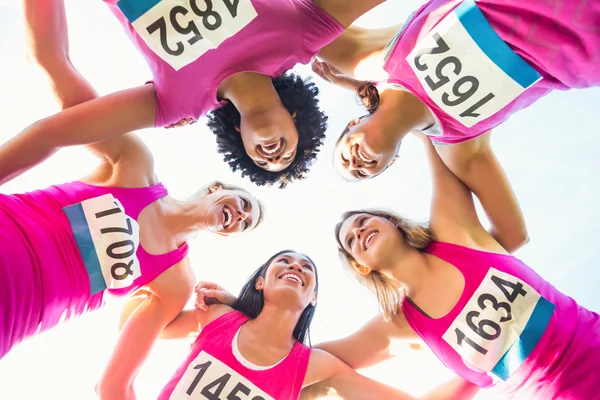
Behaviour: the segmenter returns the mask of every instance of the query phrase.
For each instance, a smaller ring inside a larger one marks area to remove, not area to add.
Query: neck
[[[259,315],[255,319],[251,320],[246,324],[246,328],[250,330],[255,335],[261,339],[266,345],[288,350],[292,348],[294,343],[293,332],[300,318],[302,311],[285,309],[265,304]]]
[[[192,238],[200,231],[207,229],[206,213],[207,207],[205,197],[201,197],[197,199],[188,201],[180,201],[169,197],[166,201],[163,217],[165,226],[175,239],[178,244],[186,242]]]
[[[412,248],[407,251],[403,257],[398,257],[387,273],[393,279],[404,288],[408,297],[413,299],[421,291],[431,272],[427,253]]]
[[[266,75],[250,72],[243,72],[234,75],[226,79],[221,85],[218,92],[219,96],[232,102],[241,115],[249,114],[259,112],[270,109],[274,103],[279,103],[280,99],[272,84],[272,78]]]
[[[409,92],[402,90],[395,90],[389,89],[383,91],[380,95],[380,106],[374,116],[378,116],[382,126],[383,135],[398,145],[405,136],[412,131],[426,129],[435,123],[433,116],[428,107],[415,96]]]

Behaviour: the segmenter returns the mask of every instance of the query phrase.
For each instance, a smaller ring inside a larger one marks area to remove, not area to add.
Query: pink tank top
[[[158,400],[201,399],[237,399],[260,400],[291,400],[298,399],[307,370],[311,349],[297,341],[289,355],[273,367],[265,369],[253,369],[243,364],[233,352],[233,341],[240,329],[250,318],[238,311],[233,311],[218,318],[204,328],[193,345],[189,355],[160,394]]]
[[[512,256],[485,252],[447,243],[431,243],[426,251],[452,264],[463,274],[465,281],[464,291],[456,305],[446,316],[436,319],[427,316],[408,300],[402,303],[402,310],[409,324],[447,367],[465,379],[481,387],[489,387],[497,383],[500,390],[509,398],[578,400],[597,399],[597,368],[600,363],[600,316],[577,305],[573,299],[561,293],[521,261]]]
[[[554,89],[582,88],[600,85],[600,2],[589,0],[477,0],[430,0],[410,18],[397,37],[384,67],[388,73],[390,82],[401,85],[421,99],[439,120],[442,128],[434,140],[444,143],[459,143],[481,135],[502,123],[514,113],[527,107]]]
[[[100,307],[105,289],[117,296],[124,296],[149,283],[170,267],[186,257],[188,250],[187,244],[168,254],[150,255],[139,244],[138,215],[146,206],[168,194],[166,189],[162,184],[136,189],[94,186],[80,182],[72,182],[22,194],[0,195],[0,358],[21,340],[56,325],[62,320]],[[91,223],[86,233],[83,225],[74,223],[68,214],[75,210],[90,212],[86,207],[96,201],[114,197],[118,202],[99,212],[101,225]],[[97,271],[106,265],[122,281],[102,286],[103,271]],[[108,237],[109,243],[101,242],[99,238]]]
[[[178,0],[105,0],[119,20],[138,49],[144,56],[152,72],[158,99],[155,126],[167,126],[183,120],[196,120],[208,112],[224,104],[217,99],[217,89],[225,79],[239,72],[254,72],[273,77],[278,77],[298,63],[306,64],[323,47],[332,41],[343,32],[343,27],[335,20],[310,0],[192,0],[183,2]]]

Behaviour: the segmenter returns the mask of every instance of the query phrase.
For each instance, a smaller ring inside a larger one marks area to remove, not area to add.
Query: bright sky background
[[[157,173],[174,197],[185,199],[213,178],[243,185],[264,202],[267,212],[264,224],[252,234],[239,239],[223,239],[203,232],[191,244],[191,256],[198,279],[216,281],[236,293],[252,271],[277,251],[288,247],[309,254],[316,262],[320,275],[319,303],[312,330],[313,344],[352,333],[378,311],[374,297],[344,273],[337,257],[333,228],[343,210],[366,207],[385,207],[412,218],[427,220],[431,195],[429,173],[420,144],[409,137],[402,147],[400,160],[382,176],[368,182],[348,184],[333,171],[331,155],[335,141],[347,121],[360,114],[354,95],[320,81],[322,106],[330,117],[327,141],[307,180],[290,185],[285,191],[257,187],[231,173],[216,151],[214,136],[200,123],[188,128],[139,132],[155,154]],[[597,227],[600,222],[599,160],[600,140],[598,124],[599,89],[551,94],[497,129],[492,143],[512,182],[527,218],[531,242],[517,255],[563,291],[593,310],[600,311],[600,297],[596,294],[600,281],[596,260],[600,257]],[[102,310],[65,324],[19,346],[0,362],[0,399],[20,400],[39,399],[95,399],[93,389],[116,339],[117,303]],[[102,1],[68,0],[67,5],[73,62],[102,94],[144,83],[151,77],[146,66]],[[0,143],[6,140],[34,121],[56,111],[44,82],[25,61],[20,1],[0,0]],[[417,395],[452,376],[428,350],[414,351],[399,343],[397,358],[369,371],[369,375]],[[68,149],[16,180],[0,188],[1,193],[22,192],[80,178],[94,168],[97,161],[83,149]],[[189,341],[159,342],[137,380],[138,398],[153,399],[188,352]],[[417,0],[392,0],[359,20],[362,26],[375,27],[401,23],[421,2]],[[310,73],[304,66],[297,71]],[[485,393],[480,398],[494,398]]]

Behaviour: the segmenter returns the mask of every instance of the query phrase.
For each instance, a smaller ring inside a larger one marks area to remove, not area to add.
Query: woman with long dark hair
[[[381,210],[347,212],[335,230],[340,254],[345,267],[362,283],[375,292],[383,313],[350,337],[317,346],[340,358],[354,368],[361,368],[386,358],[390,339],[422,340],[445,365],[462,378],[462,390],[471,391],[495,386],[506,398],[584,400],[598,398],[597,370],[600,357],[600,315],[578,305],[575,300],[560,292],[532,269],[506,251],[482,226],[477,215],[471,193],[443,163],[427,137],[425,141],[433,175],[433,194],[430,222],[426,225],[407,220],[394,213]]]
[[[321,350],[309,348],[305,343],[309,340],[310,326],[317,302],[318,278],[316,266],[309,257],[291,250],[285,250],[277,253],[253,273],[242,289],[237,299],[213,284],[199,284],[196,309],[182,312],[165,331],[165,336],[172,338],[198,334],[189,355],[160,394],[159,399],[217,398],[280,399],[290,400],[298,399],[301,389],[320,382],[321,385],[314,395],[309,389],[303,394],[303,398],[313,398],[324,389],[333,388],[342,398],[360,400],[373,399],[410,400],[411,396],[361,376],[335,357]],[[207,299],[219,301],[206,307]]]

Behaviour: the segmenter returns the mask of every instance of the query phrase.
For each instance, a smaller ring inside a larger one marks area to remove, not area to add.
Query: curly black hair
[[[235,128],[240,126],[240,114],[234,105],[230,102],[208,114],[208,127],[216,136],[219,151],[234,172],[240,169],[242,177],[248,176],[252,182],[259,186],[278,184],[279,188],[283,189],[290,181],[303,179],[317,155],[325,137],[325,133],[327,126],[327,116],[320,110],[318,97],[319,89],[311,80],[292,73],[288,73],[273,79],[273,85],[286,109],[292,114],[296,112],[295,123],[298,133],[298,150],[295,158],[287,168],[279,172],[268,171],[256,165],[246,153],[241,136]]]

